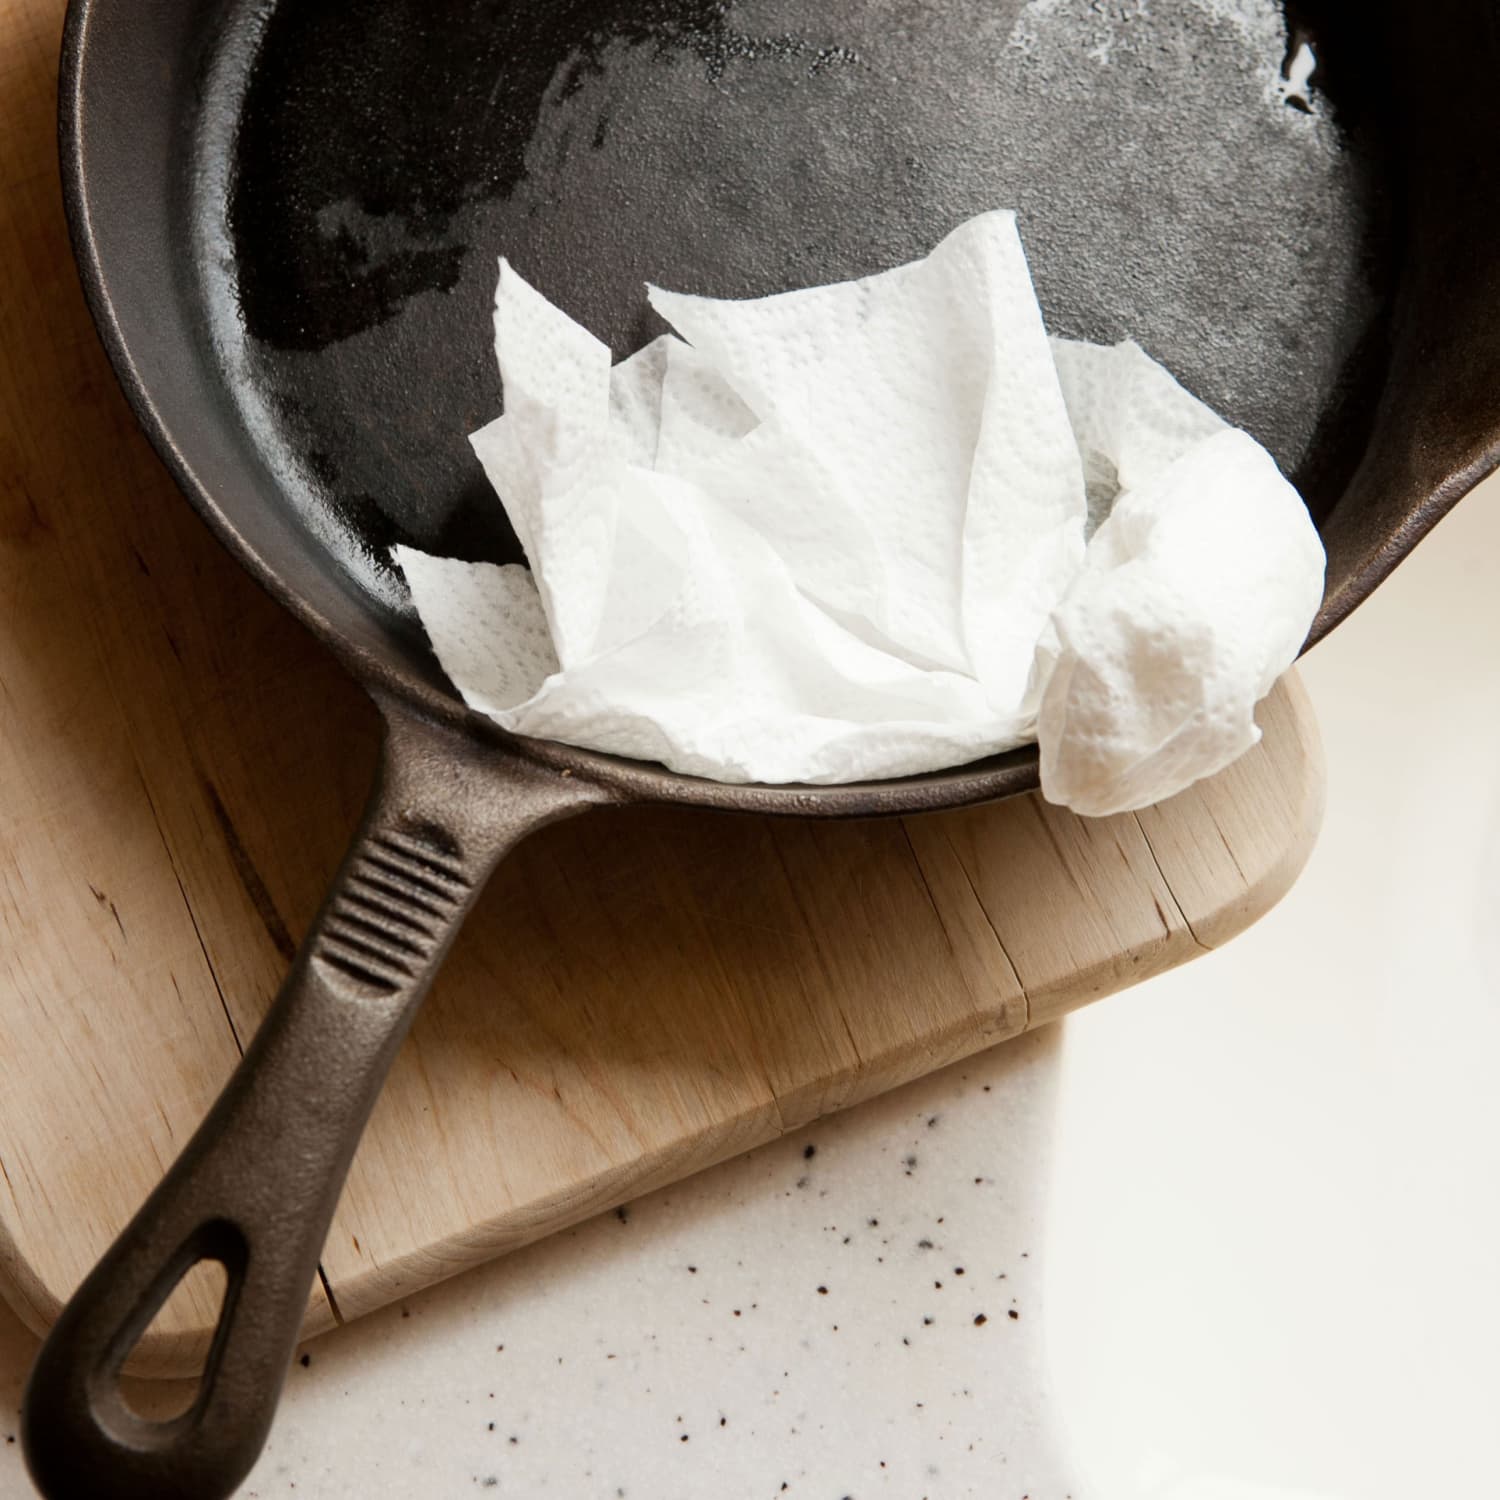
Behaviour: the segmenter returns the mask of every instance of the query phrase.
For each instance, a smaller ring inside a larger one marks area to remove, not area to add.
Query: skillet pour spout
[[[1151,1],[1150,16],[1102,15],[1084,0],[950,0],[943,5],[795,0],[393,0],[374,8],[327,0],[71,0],[61,64],[61,170],[74,247],[91,310],[127,397],[183,492],[234,556],[369,688],[388,725],[383,766],[364,821],[272,1009],[218,1102],[159,1187],[72,1298],[41,1351],[27,1391],[21,1429],[32,1476],[52,1500],[209,1500],[230,1494],[253,1466],[270,1425],[342,1180],[390,1063],[446,951],[494,864],[529,830],[592,806],[642,801],[815,817],[922,813],[1032,790],[1038,777],[1034,750],[892,783],[816,788],[719,785],[564,745],[511,739],[468,711],[443,678],[387,559],[393,541],[479,561],[521,558],[464,438],[497,410],[488,317],[498,252],[623,356],[655,335],[639,289],[646,279],[722,297],[759,295],[863,274],[920,256],[961,220],[1002,205],[1020,210],[1049,327],[1101,343],[1134,336],[1204,399],[1265,443],[1302,490],[1328,549],[1328,592],[1312,640],[1340,622],[1500,458],[1500,0]],[[164,1424],[131,1413],[117,1386],[128,1353],[186,1271],[202,1258],[221,1262],[229,1285],[195,1405]],[[1306,42],[1318,61],[1306,96],[1293,96],[1284,64]]]

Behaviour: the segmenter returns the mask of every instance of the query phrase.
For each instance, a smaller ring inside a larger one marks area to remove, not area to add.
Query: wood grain
[[[340,1203],[307,1319],[309,1334],[1074,1008],[1225,941],[1280,897],[1311,849],[1323,786],[1312,716],[1292,679],[1263,706],[1266,742],[1223,776],[1139,817],[1083,822],[1033,799],[905,823],[811,824],[645,809],[595,814],[539,834],[494,880],[398,1062]],[[356,821],[376,753],[376,715],[314,643],[239,572],[182,502],[135,429],[90,328],[65,243],[52,125],[61,0],[0,0],[0,860],[0,1293],[41,1330],[195,1126],[264,1011]],[[136,1368],[165,1374],[194,1362],[215,1312],[206,1283],[177,1298],[137,1352]]]

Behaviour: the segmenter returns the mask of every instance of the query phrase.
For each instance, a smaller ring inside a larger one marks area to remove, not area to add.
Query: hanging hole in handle
[[[222,1321],[224,1301],[229,1287],[229,1271],[222,1261],[208,1256],[189,1266],[125,1359],[119,1388],[127,1409],[144,1421],[164,1422],[182,1415],[192,1408],[201,1387],[214,1332]]]
[[[182,1245],[118,1333],[92,1381],[95,1408],[107,1426],[134,1429],[138,1438],[143,1429],[153,1429],[164,1435],[190,1421],[213,1374],[232,1317],[247,1257],[247,1243],[238,1227],[222,1219],[203,1225]],[[211,1335],[199,1354],[177,1364],[168,1353],[175,1379],[139,1379],[131,1367],[149,1369],[164,1356],[150,1353],[139,1359],[136,1351],[155,1333],[169,1338],[173,1324],[203,1322],[193,1311],[215,1308]]]

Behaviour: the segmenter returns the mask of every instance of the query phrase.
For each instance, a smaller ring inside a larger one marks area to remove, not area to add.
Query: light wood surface
[[[1265,744],[1218,779],[1142,816],[1086,823],[1032,799],[902,823],[815,825],[652,809],[593,814],[538,835],[494,880],[401,1056],[360,1152],[334,1223],[306,1326],[311,1333],[1026,1029],[1225,941],[1280,898],[1309,852],[1322,808],[1317,734],[1300,686],[1289,678],[1263,708]],[[376,754],[376,715],[315,644],[240,573],[191,514],[135,430],[88,322],[67,248],[56,177],[53,119],[61,0],[0,0],[0,1292],[40,1331],[190,1134],[264,1011],[356,821]],[[165,1374],[193,1363],[216,1310],[206,1281],[177,1297],[138,1351],[137,1369]]]

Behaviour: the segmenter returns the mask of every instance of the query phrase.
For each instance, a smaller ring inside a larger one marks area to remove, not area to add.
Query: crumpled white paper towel
[[[1220,768],[1256,741],[1253,706],[1296,655],[1322,596],[1323,552],[1303,504],[1263,449],[1200,404],[1133,344],[1105,348],[1047,338],[1012,213],[992,212],[958,228],[927,259],[860,281],[736,303],[650,290],[652,303],[675,329],[611,370],[608,350],[502,263],[494,321],[506,412],[471,439],[530,559],[530,571],[394,551],[440,662],[467,702],[513,732],[584,745],[724,781],[831,783],[891,777],[952,766],[1039,738],[1045,795],[1086,814],[1147,805]]]

